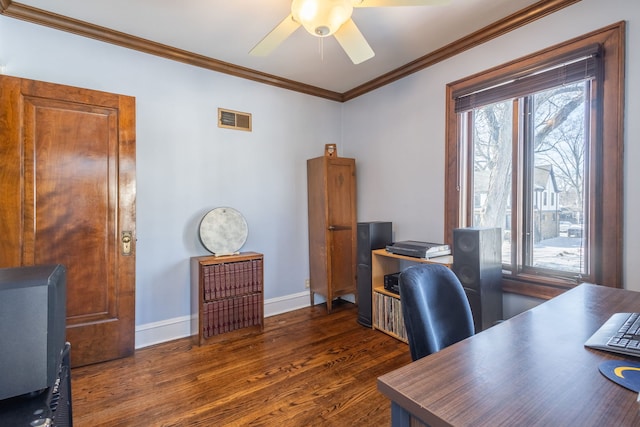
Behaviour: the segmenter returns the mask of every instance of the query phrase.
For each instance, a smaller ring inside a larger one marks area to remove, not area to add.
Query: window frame
[[[445,217],[445,240],[451,244],[453,240],[453,229],[468,226],[473,210],[469,205],[470,191],[469,173],[459,170],[471,147],[459,147],[460,132],[469,132],[468,123],[459,123],[454,94],[482,87],[487,87],[494,82],[526,74],[570,53],[597,44],[601,47],[603,80],[598,90],[598,98],[594,104],[592,120],[596,120],[595,133],[592,137],[593,150],[589,160],[589,170],[596,172],[595,185],[590,187],[590,197],[593,202],[589,205],[591,219],[588,234],[591,239],[590,261],[592,268],[594,282],[607,286],[622,288],[623,254],[623,149],[625,22],[623,21],[579,37],[449,84],[446,88],[446,116]],[[576,281],[523,274],[513,277],[503,275],[503,291],[510,292],[546,299],[555,296],[576,285]],[[520,159],[513,159],[514,175],[520,175],[516,169],[520,163]],[[513,115],[519,114],[515,105]],[[518,199],[511,202],[522,204]]]

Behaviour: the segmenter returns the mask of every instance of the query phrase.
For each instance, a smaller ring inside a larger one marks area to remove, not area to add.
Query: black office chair
[[[442,265],[436,264],[420,264],[409,267],[402,271],[399,277],[399,286],[402,310],[412,359],[417,360],[473,335],[475,331],[470,306],[460,281],[450,269]]]

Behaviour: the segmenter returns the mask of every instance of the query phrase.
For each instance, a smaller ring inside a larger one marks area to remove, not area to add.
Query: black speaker
[[[372,280],[372,250],[385,248],[387,244],[392,243],[392,222],[374,221],[376,222],[361,222],[357,224],[357,285],[358,307],[358,322],[364,326],[368,327],[372,327],[372,290],[371,286]]]
[[[453,229],[453,270],[462,284],[469,300],[473,314],[476,333],[491,326],[497,321],[502,319],[502,237],[500,228],[488,228],[473,227],[467,228]]]
[[[73,427],[71,387],[71,372],[69,363],[70,345],[66,343],[58,370],[57,376],[52,386],[48,388],[17,396],[8,399],[0,400],[0,426],[36,426]]]

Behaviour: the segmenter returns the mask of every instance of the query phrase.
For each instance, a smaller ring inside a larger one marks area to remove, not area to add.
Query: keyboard
[[[636,350],[637,350],[640,355],[640,313],[631,313],[627,319],[613,336],[608,341],[606,345],[611,347]]]
[[[640,357],[640,313],[614,313],[587,341],[584,345],[590,348],[639,357]]]

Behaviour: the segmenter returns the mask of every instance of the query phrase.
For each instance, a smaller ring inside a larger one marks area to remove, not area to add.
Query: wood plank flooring
[[[390,425],[390,402],[377,391],[376,380],[378,376],[411,362],[407,345],[380,332],[364,327],[357,323],[357,307],[347,302],[339,301],[329,315],[324,304],[266,318],[264,333],[199,347],[189,337],[138,350],[133,357],[72,369],[72,380],[74,427],[117,426],[385,426]]]

